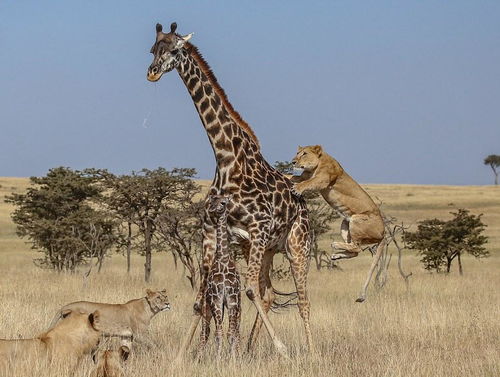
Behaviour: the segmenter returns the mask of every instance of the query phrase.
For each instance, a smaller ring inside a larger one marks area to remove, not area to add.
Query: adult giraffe
[[[263,322],[277,350],[286,357],[288,351],[277,336],[266,314],[275,298],[269,275],[273,257],[276,251],[285,249],[290,263],[298,297],[298,308],[304,324],[308,348],[312,349],[312,342],[309,319],[310,306],[306,289],[311,238],[307,210],[304,199],[295,193],[291,182],[267,163],[261,154],[258,140],[250,127],[233,108],[210,68],[195,46],[188,42],[192,34],[182,36],[176,33],[177,23],[171,23],[170,33],[163,33],[161,24],[156,24],[156,40],[151,50],[154,57],[147,73],[148,81],[158,81],[164,73],[176,69],[187,88],[205,128],[216,158],[217,169],[208,195],[232,195],[233,205],[228,215],[228,231],[232,239],[240,242],[247,260],[246,293],[257,309],[257,314],[249,340],[249,349],[256,337]],[[196,315],[179,353],[180,358],[191,341],[199,320],[202,299],[206,286],[206,279],[213,259],[216,241],[216,228],[207,211],[207,200],[203,228],[203,261],[200,287],[194,306]]]

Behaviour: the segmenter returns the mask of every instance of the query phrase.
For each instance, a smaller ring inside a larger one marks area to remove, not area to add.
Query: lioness
[[[126,346],[122,346],[117,350],[112,349],[104,350],[100,351],[93,356],[94,361],[97,365],[94,371],[92,372],[91,377],[120,377],[124,376],[124,369],[122,364],[128,359],[130,352],[130,348]]]
[[[61,314],[62,319],[54,328],[32,339],[18,339],[10,340],[0,339],[0,367],[6,367],[9,362],[25,362],[27,358],[44,359],[50,362],[65,366],[69,369],[76,367],[83,355],[89,352],[98,345],[100,334],[100,314],[98,310],[91,313],[82,313],[72,310],[64,310]]]
[[[303,170],[301,175],[292,179],[295,183],[295,188],[300,194],[307,190],[319,192],[323,197],[343,218],[341,226],[341,236],[345,242],[332,242],[333,250],[342,250],[332,255],[332,260],[356,257],[361,250],[360,246],[370,244],[378,244],[375,256],[357,302],[363,302],[366,297],[366,291],[375,268],[385,246],[385,226],[379,208],[361,186],[345,172],[341,165],[333,158],[323,151],[321,145],[298,147],[298,152],[292,161],[294,168]]]
[[[160,312],[170,309],[169,301],[165,290],[159,291],[152,291],[147,288],[145,297],[137,299],[131,300],[124,304],[115,304],[101,303],[82,301],[74,302],[64,306],[57,312],[50,325],[51,328],[56,325],[61,318],[62,313],[66,310],[70,309],[89,313],[98,309],[101,315],[101,320],[106,327],[115,328],[115,327],[128,328],[132,330],[133,336],[146,330],[149,325],[152,318]]]

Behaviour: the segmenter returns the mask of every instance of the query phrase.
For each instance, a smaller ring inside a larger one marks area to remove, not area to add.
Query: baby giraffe
[[[212,265],[208,276],[207,285],[203,307],[203,320],[198,353],[200,355],[205,346],[209,336],[210,328],[210,320],[213,315],[216,324],[215,337],[217,349],[217,356],[220,357],[222,347],[224,308],[228,309],[229,321],[228,340],[230,345],[231,355],[239,354],[241,306],[240,285],[240,278],[236,266],[235,261],[229,249],[227,225],[227,218],[231,201],[231,196],[217,195],[212,195],[208,198],[209,202],[208,212],[216,225],[216,249]]]

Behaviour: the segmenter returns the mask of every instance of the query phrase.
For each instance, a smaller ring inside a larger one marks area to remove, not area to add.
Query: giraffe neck
[[[214,261],[223,261],[227,260],[231,257],[228,246],[227,221],[227,212],[220,216],[217,220],[216,239],[216,249],[215,254]]]
[[[183,51],[183,56],[177,70],[191,96],[207,134],[216,158],[218,173],[231,170],[237,160],[245,159],[250,154],[259,154],[259,146],[257,138],[250,127],[233,108],[209,67],[205,61],[194,46],[188,43]]]

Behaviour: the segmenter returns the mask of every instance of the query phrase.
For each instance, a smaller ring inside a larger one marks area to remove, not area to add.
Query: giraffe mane
[[[225,92],[218,82],[212,70],[196,46],[186,41],[185,48],[198,64],[202,72],[205,74],[212,85],[214,90],[221,99],[221,101],[224,105],[232,118],[236,123],[256,144],[260,150],[259,140],[250,126],[233,107],[229,101]]]

